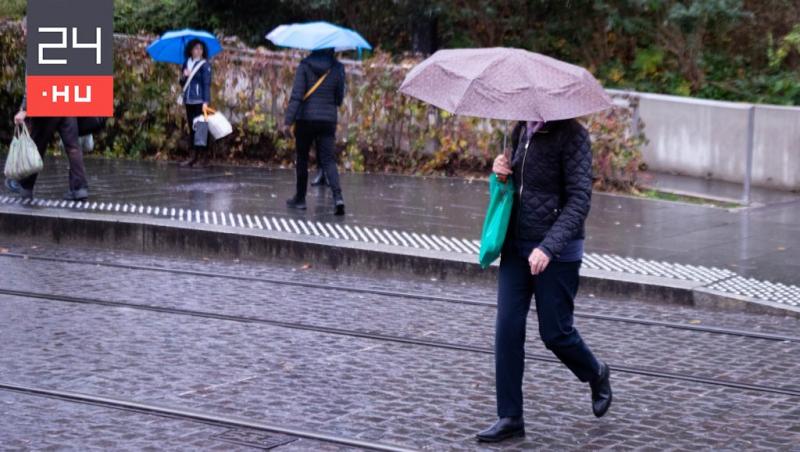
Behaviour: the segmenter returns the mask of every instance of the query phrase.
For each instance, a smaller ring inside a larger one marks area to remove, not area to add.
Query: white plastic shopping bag
[[[233,132],[233,128],[231,124],[223,114],[217,112],[209,115],[208,120],[209,130],[212,135],[217,140],[225,137],[229,135]]]
[[[6,163],[4,173],[6,178],[18,181],[34,174],[41,172],[43,168],[43,160],[39,153],[35,143],[30,136],[27,128],[24,124],[15,126],[15,131]]]
[[[207,108],[206,111],[209,133],[217,140],[225,137],[231,134],[233,129],[231,124],[223,114],[212,108]]]

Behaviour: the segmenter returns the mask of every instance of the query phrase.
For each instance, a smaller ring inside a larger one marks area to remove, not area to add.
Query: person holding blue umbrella
[[[311,145],[316,144],[317,154],[324,176],[331,188],[334,200],[334,215],[345,215],[345,206],[335,159],[336,128],[338,120],[338,110],[344,99],[346,80],[344,66],[335,58],[335,51],[370,48],[369,44],[356,32],[324,22],[315,22],[305,24],[281,25],[267,35],[267,39],[279,46],[311,50],[311,54],[299,63],[284,123],[285,131],[290,134],[291,127],[295,126],[294,134],[296,142],[296,193],[287,203],[288,208],[305,210],[308,179],[308,161]]]
[[[344,66],[336,59],[333,48],[314,51],[307,57],[301,61],[297,69],[292,91],[284,122],[286,129],[295,126],[294,134],[296,143],[296,191],[294,196],[286,202],[288,207],[302,210],[306,210],[306,195],[308,180],[308,161],[311,146],[315,143],[320,166],[331,189],[335,205],[334,215],[345,215],[345,206],[335,158],[336,131],[338,119],[338,109],[343,102],[346,82]]]
[[[181,76],[179,82],[182,90],[177,103],[185,105],[187,121],[189,128],[190,145],[192,148],[191,157],[180,165],[190,167],[197,164],[202,154],[204,163],[208,160],[207,146],[200,146],[195,144],[193,123],[195,118],[204,114],[211,100],[212,67],[209,59],[223,49],[214,36],[206,32],[185,29],[166,33],[158,40],[148,47],[148,53],[157,61],[182,64]]]
[[[195,39],[186,45],[186,53],[187,59],[183,65],[180,80],[182,91],[181,98],[186,110],[187,121],[190,131],[190,143],[192,147],[191,157],[180,165],[190,167],[198,163],[200,155],[203,155],[203,165],[208,159],[207,146],[198,145],[195,141],[193,123],[195,118],[202,115],[207,109],[211,99],[211,92],[212,70],[211,65],[208,61],[208,51],[204,43],[200,40]]]

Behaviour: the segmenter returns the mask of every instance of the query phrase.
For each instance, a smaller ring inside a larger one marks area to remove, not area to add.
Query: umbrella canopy
[[[502,48],[440,50],[410,71],[399,91],[455,114],[504,120],[551,121],[578,117],[604,110],[612,106],[612,102],[599,83],[586,69],[542,55],[520,49]]]
[[[222,51],[222,47],[216,37],[208,32],[189,29],[182,30],[170,31],[165,34],[148,46],[147,51],[154,60],[161,62],[165,62],[178,64],[182,64],[186,61],[185,50],[188,43],[196,39],[204,43],[208,52],[208,59]]]
[[[302,24],[280,25],[266,35],[266,38],[278,46],[307,50],[315,50],[333,48],[337,51],[360,49],[373,49],[363,37],[353,30],[337,26],[327,22],[312,22]]]

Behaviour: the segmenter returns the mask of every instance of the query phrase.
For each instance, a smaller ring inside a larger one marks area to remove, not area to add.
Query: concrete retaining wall
[[[644,159],[651,170],[671,172],[692,176],[705,177],[739,183],[744,181],[748,140],[748,121],[750,108],[755,106],[755,124],[752,181],[754,185],[790,190],[800,190],[800,108],[715,101],[644,93],[630,93],[640,98],[640,115],[645,125],[645,133],[650,142],[644,149]],[[608,90],[613,94],[622,91]]]

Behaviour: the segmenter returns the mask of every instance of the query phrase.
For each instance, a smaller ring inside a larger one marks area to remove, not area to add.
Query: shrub
[[[407,72],[418,60],[410,59],[394,65],[387,53],[376,52],[375,56],[362,63],[348,62],[348,93],[341,111],[337,144],[341,151],[341,167],[354,172],[369,171],[432,175],[486,175],[503,141],[503,130],[512,127],[505,122],[455,116],[400,94],[398,89]],[[224,40],[226,51],[213,59],[213,105],[226,115],[234,125],[234,134],[212,146],[218,158],[233,162],[264,162],[280,165],[292,164],[293,144],[278,133],[288,99],[299,54],[249,49],[232,37]],[[187,151],[185,110],[175,102],[180,91],[178,66],[151,62],[145,47],[155,36],[117,37],[115,43],[115,115],[96,139],[96,147],[108,157],[129,158],[170,159],[182,157]],[[635,186],[643,135],[630,133],[633,112],[632,108],[618,108],[583,120],[594,137],[595,167],[598,188],[627,190]],[[3,87],[1,136],[6,143],[11,132],[11,120],[23,91],[23,47],[14,27],[7,23],[0,27],[0,40],[4,50],[0,56],[0,83]]]

